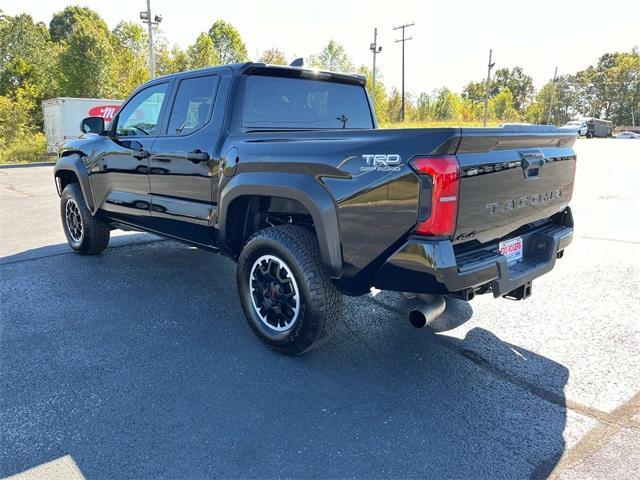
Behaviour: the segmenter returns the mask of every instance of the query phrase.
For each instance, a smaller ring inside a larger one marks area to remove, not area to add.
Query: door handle
[[[140,150],[132,152],[131,155],[135,158],[139,160],[147,158],[151,155],[150,154],[147,150],[141,149]]]
[[[193,162],[193,163],[197,163],[205,161],[208,161],[210,158],[209,154],[198,149],[195,150],[191,152],[190,152],[185,155],[185,158]]]

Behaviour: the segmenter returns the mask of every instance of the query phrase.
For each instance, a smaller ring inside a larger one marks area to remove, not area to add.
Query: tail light
[[[443,236],[451,236],[455,231],[458,206],[459,180],[460,172],[458,160],[453,154],[444,156],[421,157],[411,160],[410,164],[422,178],[424,188],[424,182],[429,182],[431,186],[431,199],[420,198],[421,208],[425,204],[426,213],[419,216],[419,223],[415,232],[422,235]]]

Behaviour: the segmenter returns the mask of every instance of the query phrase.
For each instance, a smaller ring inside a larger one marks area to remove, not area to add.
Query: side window
[[[219,79],[218,76],[210,75],[201,77],[184,79],[180,81],[171,112],[167,131],[167,135],[186,135],[197,130],[206,124],[210,116],[214,101]]]
[[[157,85],[151,86],[141,91],[133,97],[121,111],[118,116],[118,121],[115,132],[117,136],[152,136],[156,134],[156,129],[161,109],[168,87],[168,83],[163,83]]]

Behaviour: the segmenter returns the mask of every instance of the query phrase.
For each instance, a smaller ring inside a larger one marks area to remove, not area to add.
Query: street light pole
[[[155,78],[154,46],[153,39],[153,26],[159,24],[162,20],[162,15],[157,15],[152,18],[150,0],[147,0],[147,11],[140,11],[140,18],[143,22],[147,24],[148,30],[148,38],[149,60],[150,77],[151,79]]]
[[[402,86],[401,109],[401,121],[404,121],[405,117],[405,42],[413,39],[410,37],[405,37],[405,29],[409,27],[414,26],[414,22],[408,24],[404,24],[393,28],[393,30],[402,30],[402,38],[396,41],[395,43],[402,42]]]
[[[556,65],[554,72],[553,82],[552,82],[550,99],[549,104],[548,116],[547,121],[547,125],[551,124],[552,108],[553,103],[553,99],[555,92],[555,87],[557,79],[557,71],[558,69]]]
[[[376,93],[375,89],[376,79],[376,56],[381,52],[382,48],[378,46],[377,41],[377,28],[374,28],[374,41],[370,45],[370,50],[372,51],[373,55],[372,81],[372,100],[375,107],[375,97]]]
[[[488,110],[488,103],[490,83],[490,77],[492,68],[495,66],[495,63],[492,63],[492,49],[490,49],[489,55],[488,70],[485,90],[484,109],[484,116],[483,125],[485,128],[487,124]]]

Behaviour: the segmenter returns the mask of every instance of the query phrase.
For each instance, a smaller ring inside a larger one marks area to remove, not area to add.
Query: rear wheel
[[[79,253],[87,255],[99,254],[107,248],[110,237],[110,228],[92,215],[87,206],[82,192],[78,183],[70,183],[64,189],[60,200],[61,217],[64,231],[69,244],[71,248]]]
[[[246,243],[238,261],[237,284],[244,313],[251,328],[268,346],[284,354],[301,354],[321,345],[334,334],[341,311],[342,297],[328,276],[322,263],[316,237],[308,230],[300,226],[286,225],[264,229],[258,232]]]

